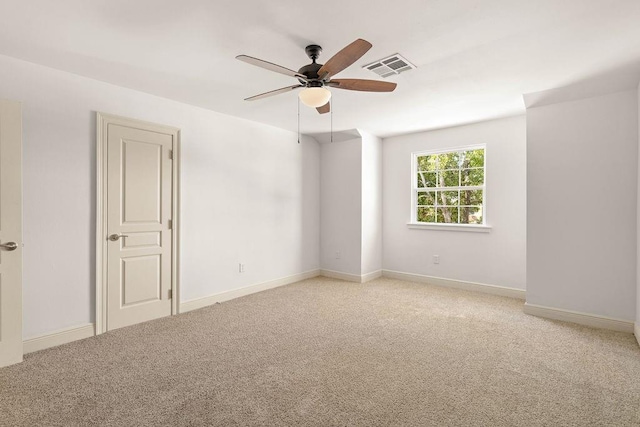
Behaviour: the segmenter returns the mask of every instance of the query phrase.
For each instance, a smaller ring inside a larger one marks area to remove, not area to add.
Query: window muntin
[[[413,153],[413,182],[412,223],[447,224],[484,225],[485,197],[485,146],[475,146],[443,151]]]

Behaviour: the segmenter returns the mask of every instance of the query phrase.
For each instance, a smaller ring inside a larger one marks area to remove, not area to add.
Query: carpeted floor
[[[360,284],[316,278],[181,315],[127,328],[26,356],[24,363],[0,370],[0,426],[201,426],[308,426],[640,426],[640,350],[633,336],[530,317],[522,313],[522,301],[500,297],[386,279]]]

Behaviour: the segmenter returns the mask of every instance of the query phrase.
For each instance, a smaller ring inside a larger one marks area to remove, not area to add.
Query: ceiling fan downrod
[[[312,61],[312,63],[304,66],[299,69],[298,73],[305,76],[307,80],[299,79],[300,82],[307,87],[323,87],[324,83],[319,77],[318,73],[321,68],[324,64],[318,64],[316,61],[322,51],[322,47],[314,44],[315,45],[308,45],[305,49],[306,54]]]

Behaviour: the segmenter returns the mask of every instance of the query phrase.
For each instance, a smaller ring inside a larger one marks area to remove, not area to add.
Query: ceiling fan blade
[[[331,77],[351,65],[366,53],[372,46],[372,44],[365,40],[361,39],[356,40],[344,48],[327,61],[320,69],[318,72],[318,76],[323,80]]]
[[[376,92],[391,92],[395,89],[397,85],[396,83],[373,80],[357,79],[334,79],[327,82],[327,85],[334,88],[359,91]]]
[[[258,95],[253,96],[245,99],[245,101],[251,101],[260,99],[268,97],[287,92],[302,87],[304,87],[304,85],[297,85],[293,86],[290,86],[263,93]]]
[[[317,110],[320,114],[324,114],[329,112],[331,111],[330,106],[330,102],[328,102],[324,105],[316,108]]]
[[[302,79],[306,81],[307,77],[297,72],[273,63],[245,55],[237,55],[236,59],[265,69],[289,76]]]

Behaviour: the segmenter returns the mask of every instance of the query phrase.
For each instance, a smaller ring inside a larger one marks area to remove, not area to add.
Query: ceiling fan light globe
[[[321,87],[310,87],[302,90],[299,94],[299,98],[302,103],[309,107],[316,108],[320,107],[326,104],[330,101],[331,96],[331,92],[325,88]]]

